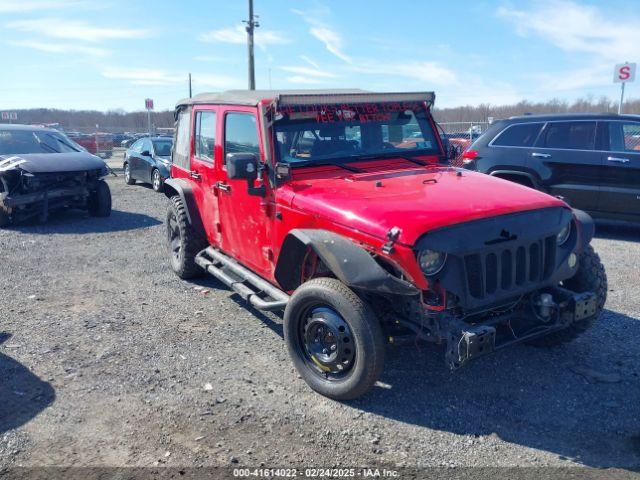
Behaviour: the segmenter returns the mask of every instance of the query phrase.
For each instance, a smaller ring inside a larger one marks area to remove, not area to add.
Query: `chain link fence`
[[[489,122],[483,122],[446,122],[438,123],[442,130],[441,134],[448,141],[449,147],[450,162],[453,166],[462,167],[462,155],[467,148],[481,135],[491,126]]]

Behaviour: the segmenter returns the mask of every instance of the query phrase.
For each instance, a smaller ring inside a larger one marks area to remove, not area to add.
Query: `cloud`
[[[309,32],[313,37],[322,42],[327,50],[338,58],[347,63],[352,64],[352,59],[343,51],[344,43],[341,34],[319,19],[320,16],[330,13],[327,9],[321,11],[317,10],[304,12],[298,9],[291,9],[291,12],[302,17],[305,22],[310,25]]]
[[[20,13],[47,10],[57,10],[63,8],[75,7],[84,4],[85,2],[74,0],[25,0],[21,1],[13,0],[0,0],[0,13]]]
[[[186,82],[186,77],[178,75],[158,69],[138,69],[116,68],[106,68],[101,72],[104,77],[112,79],[125,80],[134,85],[174,85]]]
[[[200,62],[221,62],[226,60],[225,58],[220,56],[206,55],[202,55],[200,56],[195,56],[194,55],[193,60]]]
[[[326,83],[338,77],[336,74],[318,69],[319,68],[312,68],[304,66],[284,66],[279,68],[287,72],[295,74],[286,78],[289,83],[298,84],[319,84]]]
[[[319,64],[307,56],[305,55],[300,55],[299,58],[307,63],[317,70],[321,69],[320,68]]]
[[[128,68],[113,67],[104,69],[101,73],[105,77],[111,79],[128,81],[131,85],[154,86],[186,85],[188,74],[181,72],[171,72],[160,69],[150,69]],[[194,85],[217,90],[239,87],[241,81],[229,76],[204,73],[192,73],[192,81]]]
[[[49,53],[65,54],[74,53],[79,53],[94,56],[104,57],[112,53],[108,50],[101,48],[81,45],[68,43],[55,43],[26,40],[24,41],[15,41],[9,42],[10,45],[29,48]]]
[[[343,52],[343,41],[341,35],[329,27],[325,26],[316,26],[310,28],[309,33],[324,44],[326,49],[340,59],[348,63],[352,63],[351,58]]]
[[[590,54],[613,63],[640,58],[640,17],[612,18],[612,9],[604,11],[594,6],[580,4],[567,0],[541,0],[526,9],[502,7],[497,10],[497,15],[511,22],[519,35],[524,36],[535,35],[551,43],[563,51]]]
[[[245,28],[241,24],[234,27],[228,27],[215,30],[201,34],[199,40],[203,42],[213,43],[216,42],[236,44],[246,44],[247,40],[247,34]],[[257,27],[254,34],[254,40],[256,45],[263,49],[269,45],[278,45],[290,43],[291,40],[280,32],[272,30],[263,30]]]
[[[358,73],[382,76],[398,76],[412,79],[417,81],[426,85],[446,85],[448,86],[460,84],[456,73],[452,70],[447,68],[436,62],[414,60],[410,62],[370,62],[354,65],[353,69]]]
[[[97,43],[107,40],[144,38],[150,36],[151,31],[143,29],[110,28],[94,26],[84,21],[54,18],[43,18],[39,19],[23,20],[8,22],[5,27],[29,33],[35,33],[50,37],[69,40],[74,40]]]

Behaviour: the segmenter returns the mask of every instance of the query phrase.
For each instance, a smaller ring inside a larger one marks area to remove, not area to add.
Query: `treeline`
[[[65,131],[78,131],[90,133],[98,131],[105,132],[143,132],[147,130],[147,111],[129,112],[118,110],[102,112],[101,111],[79,110],[39,109],[30,109],[26,110],[17,110],[18,116],[17,123],[26,124],[60,124]],[[156,128],[173,127],[173,111],[162,111],[160,112],[152,112],[152,123]]]
[[[463,106],[452,108],[434,109],[434,116],[438,122],[486,122],[491,117],[497,119],[526,114],[569,113],[602,113],[606,112],[617,113],[618,103],[606,97],[598,99],[588,98],[569,102],[557,99],[544,102],[537,102],[523,101],[510,105],[499,105],[482,104],[475,106]],[[624,113],[640,114],[640,99],[632,99],[624,103]]]
[[[438,122],[485,122],[490,117],[496,119],[529,113],[533,114],[554,113],[617,112],[617,102],[605,97],[599,99],[587,98],[569,102],[556,99],[545,102],[522,101],[511,105],[500,105],[481,104],[477,106],[463,106],[452,108],[434,108],[434,115]],[[27,110],[18,110],[18,122],[26,124],[43,124],[58,123],[66,130],[77,130],[85,132],[104,131],[102,132],[147,131],[147,115],[146,111],[128,112],[121,110],[106,111],[43,109],[29,109]],[[152,122],[156,128],[173,127],[173,111],[168,111],[152,112]],[[624,113],[640,114],[640,99],[625,101]]]

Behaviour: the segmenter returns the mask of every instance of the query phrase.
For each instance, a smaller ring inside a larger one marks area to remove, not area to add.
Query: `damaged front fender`
[[[296,274],[307,250],[311,248],[328,269],[341,281],[352,288],[397,295],[417,295],[420,291],[409,282],[392,275],[381,266],[369,252],[355,244],[349,239],[338,234],[324,230],[314,229],[294,229],[288,234],[283,243],[275,273],[276,279],[283,288],[288,291],[294,289],[298,286],[300,279]]]

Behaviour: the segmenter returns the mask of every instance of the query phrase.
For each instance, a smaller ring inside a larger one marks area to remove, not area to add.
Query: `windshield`
[[[278,161],[293,164],[307,164],[355,160],[362,157],[393,156],[436,155],[440,153],[438,144],[432,129],[427,110],[420,102],[410,103],[385,103],[286,107],[280,110],[274,128]]]
[[[72,152],[82,151],[75,143],[63,135],[56,132],[21,130],[0,130],[0,155],[19,154],[53,153]]]
[[[171,156],[172,140],[166,139],[168,140],[153,140],[153,145],[156,156],[162,156],[167,157]]]

